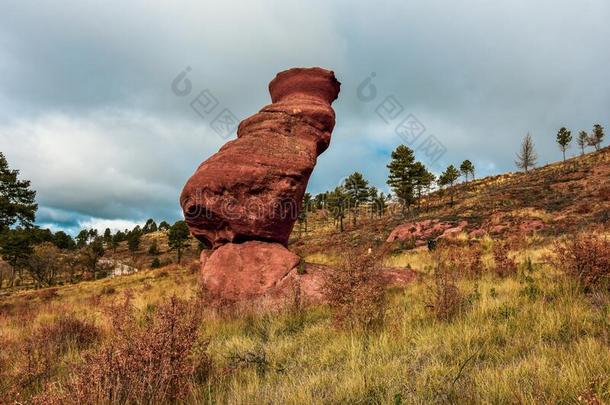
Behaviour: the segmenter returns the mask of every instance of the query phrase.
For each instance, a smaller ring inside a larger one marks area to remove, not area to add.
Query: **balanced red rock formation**
[[[340,85],[333,72],[319,68],[296,68],[279,73],[269,85],[272,103],[240,123],[237,133],[238,139],[228,142],[218,152],[202,163],[185,185],[180,200],[187,223],[193,235],[213,250],[211,254],[202,254],[202,279],[211,297],[219,301],[243,301],[283,295],[289,283],[311,281],[311,286],[303,286],[302,290],[318,294],[319,279],[314,277],[297,277],[298,257],[286,249],[288,239],[298,215],[305,190],[318,156],[328,148],[336,116],[330,104],[338,97]]]
[[[319,68],[296,68],[279,73],[269,86],[272,102],[258,113],[242,121],[238,128],[237,139],[227,143],[218,152],[201,164],[195,173],[187,182],[181,196],[181,204],[188,224],[193,235],[211,248],[216,248],[226,243],[238,243],[249,240],[276,242],[286,245],[298,213],[309,178],[316,163],[317,156],[328,148],[336,117],[330,103],[338,97],[340,85],[332,71]]]

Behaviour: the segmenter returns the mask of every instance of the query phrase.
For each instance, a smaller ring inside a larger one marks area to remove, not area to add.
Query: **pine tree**
[[[467,159],[468,160],[464,160],[460,166],[460,172],[464,175],[466,182],[468,179],[468,175],[471,174],[473,179],[474,177],[474,166],[471,161]]]
[[[440,186],[450,186],[451,201],[450,203],[452,207],[454,203],[454,192],[453,186],[455,182],[460,176],[460,172],[451,164],[439,177],[439,182],[438,180]]]
[[[345,211],[348,204],[349,197],[343,188],[344,187],[336,187],[332,192],[328,192],[326,201],[327,207],[330,211],[335,223],[339,223],[340,232],[344,232],[343,220],[345,217]]]
[[[584,149],[586,145],[587,147],[589,136],[587,132],[583,130],[580,130],[578,134],[577,143],[581,150],[581,155],[585,155],[585,151]]]
[[[532,167],[536,164],[537,156],[534,149],[534,144],[530,134],[527,133],[522,142],[520,151],[517,155],[517,159],[515,162],[518,167],[522,169],[527,173],[528,172],[528,168]]]
[[[593,128],[593,130],[588,140],[588,145],[595,147],[595,150],[600,150],[600,148],[604,135],[604,128],[599,124],[595,124]]]
[[[565,153],[568,148],[570,143],[572,139],[571,131],[567,130],[565,127],[561,127],[557,134],[557,143],[558,143],[563,154],[563,159],[565,162]]]
[[[79,232],[79,233],[76,237],[76,246],[79,248],[86,246],[89,240],[89,230],[84,229]]]
[[[148,250],[148,254],[152,256],[155,256],[159,254],[160,253],[159,250],[158,245],[156,240],[153,240],[153,241]]]
[[[18,179],[19,171],[10,169],[4,154],[0,151],[0,233],[4,232],[11,226],[15,224],[28,228],[32,226],[35,221],[35,216],[38,206],[35,202],[36,191],[30,190],[30,181]]]
[[[110,245],[112,248],[113,252],[116,252],[116,250],[123,239],[124,234],[120,231],[119,231],[114,235],[113,235],[111,240]]]
[[[415,162],[413,151],[408,147],[404,145],[399,145],[391,154],[391,161],[387,166],[389,173],[387,183],[392,189],[397,198],[399,199],[403,208],[403,212],[411,206],[415,200],[413,179],[412,176],[412,167]]]
[[[383,192],[379,193],[376,187],[371,187],[370,189],[371,213],[371,217],[376,213],[380,218],[385,213],[387,197],[385,196]]]
[[[142,229],[138,226],[137,226],[128,234],[127,238],[128,248],[132,253],[136,253],[139,248],[141,241],[141,237],[143,233]]]
[[[411,166],[410,171],[410,176],[412,180],[414,191],[417,197],[418,209],[420,206],[422,197],[425,191],[425,190],[429,189],[431,185],[435,178],[433,174],[428,171],[424,164],[418,161]]]
[[[76,246],[74,241],[72,237],[64,232],[63,231],[59,231],[54,234],[53,241],[53,242],[59,249],[66,250],[72,250]]]
[[[154,232],[156,232],[158,228],[156,222],[151,218],[147,220],[142,230],[144,234],[148,234]]]
[[[178,263],[181,263],[182,253],[183,249],[187,246],[187,242],[189,238],[190,232],[188,227],[185,221],[178,221],[169,229],[168,238],[168,242],[170,250],[176,250]]]
[[[354,172],[344,181],[344,189],[347,194],[350,208],[351,208],[354,226],[356,223],[360,204],[368,201],[369,195],[369,183],[360,172]]]

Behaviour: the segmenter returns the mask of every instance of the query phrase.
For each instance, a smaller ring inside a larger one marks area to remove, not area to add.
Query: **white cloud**
[[[343,86],[336,104],[337,122],[330,149],[322,156],[309,184],[311,193],[334,187],[340,178],[358,169],[376,185],[384,189],[389,153],[402,141],[394,133],[395,124],[384,124],[374,112],[375,105],[391,93],[448,148],[440,163],[457,164],[467,158],[476,163],[478,176],[514,169],[513,158],[524,133],[531,130],[542,163],[561,157],[553,139],[558,128],[590,129],[597,121],[608,128],[607,113],[610,108],[610,23],[610,3],[604,0],[576,3],[566,0],[491,2],[485,0],[409,2],[389,0],[373,3],[316,0],[304,3],[296,0],[180,1],[90,2],[66,0],[60,4],[48,2],[10,2],[0,14],[0,147],[13,167],[21,169],[23,177],[31,179],[41,205],[41,222],[74,227],[90,218],[139,222],[148,218],[175,220],[180,214],[177,200],[181,187],[199,163],[225,143],[189,108],[189,99],[206,87],[241,119],[252,114],[270,101],[266,86],[278,71],[294,66],[322,66],[335,70]],[[192,66],[193,95],[182,98],[170,92],[170,82],[186,66]],[[356,87],[373,71],[379,98],[367,105],[357,98]]]

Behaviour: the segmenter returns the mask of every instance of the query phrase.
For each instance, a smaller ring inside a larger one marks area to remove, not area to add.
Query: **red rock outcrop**
[[[335,114],[330,104],[338,97],[340,85],[333,72],[319,68],[296,68],[279,73],[269,86],[272,102],[256,114],[242,121],[237,129],[237,139],[227,143],[218,152],[202,163],[186,184],[180,198],[186,221],[193,235],[214,250],[201,256],[202,280],[210,298],[217,303],[272,302],[288,298],[295,289],[303,292],[310,300],[320,300],[322,279],[314,269],[306,274],[298,274],[299,258],[285,247],[299,212],[306,187],[318,156],[328,147],[335,122]]]
[[[210,247],[216,248],[226,243],[238,243],[249,240],[276,242],[286,245],[293,226],[297,218],[304,192],[318,156],[328,147],[335,122],[335,114],[330,104],[338,97],[340,85],[333,72],[319,68],[296,68],[279,73],[269,86],[272,102],[258,113],[242,121],[237,130],[238,139],[228,142],[218,152],[202,163],[185,185],[180,200],[186,220],[193,235]]]
[[[235,305],[247,308],[251,306],[258,309],[277,309],[294,301],[297,294],[301,303],[316,304],[325,302],[324,285],[328,274],[337,270],[329,266],[301,263],[301,259],[280,244],[257,241],[249,241],[241,244],[228,243],[222,246],[209,255],[205,255],[202,270],[202,282],[212,303],[223,305]],[[381,276],[389,286],[403,286],[413,281],[417,275],[410,269],[381,269]]]
[[[241,244],[228,243],[222,246],[213,252],[207,259],[203,266],[202,279],[210,298],[216,301],[239,302],[266,297],[273,298],[283,294],[282,283],[291,271],[296,268],[300,261],[299,257],[291,252],[280,244],[255,241],[249,241]]]
[[[462,221],[456,225],[446,222],[442,222],[437,219],[433,220],[428,219],[423,221],[406,223],[398,226],[391,232],[386,241],[391,242],[398,241],[413,240],[416,246],[420,246],[425,245],[428,239],[442,239],[455,237],[463,231],[468,224],[468,221]]]

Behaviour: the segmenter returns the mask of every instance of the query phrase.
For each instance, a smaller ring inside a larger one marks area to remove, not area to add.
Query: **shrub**
[[[377,326],[382,323],[386,308],[385,289],[387,283],[382,276],[379,256],[372,254],[352,254],[344,254],[341,263],[337,269],[326,276],[323,288],[325,294],[333,311],[334,321],[337,326],[341,326],[366,330]]]
[[[76,368],[67,385],[60,388],[51,388],[36,399],[41,403],[103,403],[112,404],[135,403],[171,403],[184,400],[189,393],[193,379],[206,379],[210,369],[210,362],[206,352],[207,342],[198,341],[197,336],[201,321],[201,308],[192,302],[173,297],[162,303],[150,311],[144,311],[138,316],[128,297],[123,304],[113,306],[110,313],[115,331],[106,342],[96,350],[86,355],[83,364]]]
[[[99,339],[101,334],[99,329],[93,322],[79,319],[73,314],[69,313],[60,316],[50,323],[41,325],[33,330],[31,334],[25,337],[23,343],[20,347],[21,363],[18,369],[18,376],[17,383],[21,388],[33,387],[38,388],[53,375],[54,370],[58,367],[60,358],[71,346],[80,350],[87,348]]]
[[[553,261],[556,266],[564,271],[570,276],[578,280],[585,289],[589,289],[592,287],[602,285],[607,289],[610,283],[610,242],[607,238],[595,235],[589,235],[581,234],[565,241],[556,243],[553,250],[555,256]]]
[[[155,257],[152,261],[151,266],[152,269],[155,269],[160,268],[161,264],[159,258]]]
[[[456,273],[455,276],[466,276],[472,279],[477,279],[481,276],[483,268],[482,257],[483,253],[480,244],[473,244],[465,247],[449,247],[443,244],[443,248],[436,256],[438,261],[443,261],[441,267],[450,269]]]
[[[462,310],[466,302],[464,295],[461,292],[455,281],[456,273],[450,271],[439,262],[435,271],[433,284],[428,288],[429,292],[426,303],[426,307],[431,310],[435,317],[440,320],[450,320]]]
[[[509,244],[505,242],[496,241],[493,246],[493,254],[495,266],[494,269],[496,274],[501,277],[506,277],[510,275],[516,274],[517,270],[517,266],[514,260],[508,256],[509,250]]]
[[[116,289],[112,286],[103,286],[101,290],[101,294],[104,295],[111,295],[115,293],[116,293]]]

